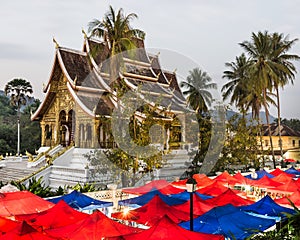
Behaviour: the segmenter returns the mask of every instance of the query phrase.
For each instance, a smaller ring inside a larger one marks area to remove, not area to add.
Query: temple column
[[[180,120],[181,130],[181,142],[186,143],[186,126],[185,115],[183,114],[181,114],[176,117]]]
[[[45,132],[45,123],[43,119],[41,122],[40,120],[41,134],[41,146],[45,146],[45,139],[46,141],[45,137],[46,139]]]

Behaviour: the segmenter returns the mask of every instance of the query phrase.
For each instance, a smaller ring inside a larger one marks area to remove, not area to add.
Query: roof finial
[[[53,36],[53,42],[55,43],[55,47],[58,48],[59,48],[59,45]]]
[[[173,71],[173,74],[175,74],[177,70],[177,69],[176,67]]]
[[[85,39],[88,39],[88,37],[84,29],[82,29],[82,33],[83,33]]]
[[[160,54],[160,53],[159,51],[156,55],[157,58]]]

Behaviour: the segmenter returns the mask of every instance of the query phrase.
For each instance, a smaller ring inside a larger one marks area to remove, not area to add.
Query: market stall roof
[[[274,178],[275,176],[269,173],[263,169],[264,170],[255,171],[255,176],[254,178],[252,174],[251,174],[244,176],[247,178],[254,180],[258,180],[264,177],[264,176],[268,176],[270,178]]]
[[[276,221],[272,219],[268,219],[252,216],[242,211],[238,208],[230,204],[227,205],[213,208],[208,212],[194,219],[194,231],[199,232],[214,234],[220,234],[231,239],[244,239],[250,236],[255,233],[265,230],[272,226],[276,224]],[[190,222],[189,221],[178,224],[188,230]]]
[[[169,195],[171,196],[169,197],[181,199],[186,201],[190,199],[190,193],[185,190],[185,191],[181,193]],[[195,196],[196,195],[199,197],[204,200],[212,198],[212,196],[202,194],[198,192],[195,192]]]
[[[284,184],[290,181],[293,177],[293,175],[285,173],[286,172],[282,171],[283,172],[277,175],[271,180]]]
[[[140,229],[127,226],[112,220],[99,211],[97,209],[95,212],[82,220],[76,222],[67,226],[62,227],[53,229],[46,230],[45,232],[51,236],[64,239],[80,240],[84,239],[95,240],[103,239],[107,239],[137,232],[141,231]]]
[[[294,179],[290,179],[289,181],[284,184],[281,185],[275,188],[276,191],[283,192],[283,193],[286,192],[292,193],[298,190],[299,190],[299,189],[298,185]]]
[[[247,178],[244,176],[239,172],[235,174],[234,177],[237,181],[236,186],[237,184],[241,185],[245,185],[245,186],[247,185],[252,186],[255,181],[251,179]]]
[[[163,202],[159,196],[155,196],[153,199],[143,206],[133,210],[131,210],[124,212],[120,212],[112,213],[112,217],[114,218],[133,221],[149,226],[152,226],[160,219],[165,215],[167,215],[173,221],[177,223],[188,220],[190,215],[189,213],[176,209],[171,206],[170,206]]]
[[[300,175],[300,171],[299,171],[293,167],[291,167],[288,169],[284,171],[289,174],[293,174],[297,176],[299,176]]]
[[[72,224],[89,216],[88,214],[75,210],[62,200],[60,200],[56,205],[49,209],[41,213],[27,216],[26,215],[17,217],[18,220],[26,220],[29,224],[38,229],[50,229],[64,226]]]
[[[285,173],[282,169],[278,168],[275,169],[269,173],[275,176],[277,176],[283,173]]]
[[[255,181],[254,180],[252,185],[254,186],[266,188],[275,188],[282,185],[283,184],[276,181],[273,181],[273,178],[271,179],[266,175],[261,178]]]
[[[229,189],[228,187],[224,186],[224,183],[216,181],[213,182],[213,183],[201,189],[198,189],[197,192],[201,193],[201,194],[213,196],[217,196],[221,194]]]
[[[177,198],[170,196],[162,194],[160,191],[156,190],[152,190],[147,193],[137,197],[123,200],[119,201],[119,205],[131,205],[136,204],[142,206],[146,204],[156,196],[158,196],[167,204],[171,206],[174,205],[176,205],[184,203],[187,200]]]
[[[101,201],[90,197],[86,195],[75,190],[70,193],[59,197],[51,198],[53,199],[48,199],[48,201],[53,203],[57,203],[61,200],[65,201],[67,204],[75,209],[80,209],[80,210],[91,205],[95,206],[96,205],[99,207],[97,208],[102,208],[111,206],[114,204],[111,202]]]
[[[243,211],[247,211],[256,213],[258,214],[270,216],[277,217],[279,216],[285,218],[286,216],[285,212],[286,213],[291,214],[295,214],[295,212],[294,210],[289,208],[283,207],[277,204],[270,196],[266,195],[265,197],[258,201],[250,205],[240,207]]]
[[[222,206],[227,204],[231,204],[235,206],[239,206],[252,204],[253,202],[253,201],[246,199],[243,198],[237,195],[233,190],[229,189],[227,191],[213,198],[204,201],[207,203],[213,206]]]
[[[24,221],[23,221],[15,228],[2,235],[0,235],[0,239],[3,240],[13,239],[16,240],[48,240],[61,239],[59,238],[55,238],[51,237],[47,234],[43,232],[41,232],[37,230]]]
[[[275,201],[277,204],[291,206],[290,200],[292,202],[298,207],[300,206],[300,191],[298,190],[296,191],[291,195],[287,197],[286,196],[282,198],[278,199],[275,199]]]
[[[54,206],[54,204],[49,202],[38,196],[28,191],[17,191],[19,192],[14,192],[0,193],[0,216],[12,216],[24,214],[28,214],[40,212],[48,209]]]
[[[127,235],[122,237],[126,240],[141,240],[139,239],[148,240],[168,239],[185,240],[196,240],[194,239],[201,240],[208,240],[206,239],[215,240],[223,240],[225,236],[219,235],[208,234],[192,232],[180,227],[173,222],[166,216],[162,218],[152,227],[151,228],[139,233]]]
[[[147,193],[151,191],[153,191],[153,189],[158,190],[163,194],[174,194],[179,193],[184,191],[183,189],[177,188],[165,180],[154,180],[142,186],[134,188],[126,188],[121,190],[126,193],[139,195]]]
[[[202,199],[196,194],[194,194],[193,199],[193,211],[194,215],[198,215],[199,216],[207,212],[213,208],[216,207],[212,204],[210,204],[206,202],[206,201]],[[173,208],[189,213],[190,213],[190,200],[188,200],[188,201],[180,205],[173,206]]]
[[[236,185],[234,184],[238,183],[238,181],[235,177],[230,175],[227,171],[225,171],[223,172],[214,179],[214,181],[219,181],[225,183],[229,185]]]

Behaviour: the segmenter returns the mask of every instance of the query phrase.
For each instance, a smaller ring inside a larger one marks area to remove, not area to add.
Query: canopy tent
[[[158,190],[163,194],[174,194],[179,193],[184,191],[185,190],[181,189],[175,187],[171,184],[165,180],[154,180],[148,183],[143,186],[138,187],[134,188],[122,189],[122,191],[126,193],[139,195],[148,193],[149,192],[154,190]]]
[[[206,204],[209,204],[213,206],[222,206],[227,204],[231,204],[235,206],[239,206],[252,204],[253,202],[253,201],[246,199],[243,198],[239,196],[230,189],[227,190],[227,191],[223,193],[216,197],[206,200],[205,201]]]
[[[186,191],[184,191],[184,192],[176,194],[169,195],[171,196],[169,197],[181,199],[185,201],[189,200],[190,198],[190,193]],[[204,200],[212,198],[212,196],[206,195],[196,192],[194,193],[199,197]]]
[[[28,191],[17,191],[19,192],[14,192],[0,193],[0,216],[12,216],[24,214],[28,214],[40,212],[48,209],[54,206],[54,204],[47,201]]]
[[[194,174],[193,177],[196,180],[197,184],[197,188],[202,188],[209,185],[215,181],[211,179],[204,174]],[[184,180],[180,180],[172,182],[172,186],[173,184],[174,186],[186,189],[186,185],[187,179],[182,179]]]
[[[240,209],[244,211],[247,211],[263,215],[278,217],[279,216],[284,218],[287,215],[284,213],[293,214],[296,212],[294,210],[289,208],[283,207],[277,204],[269,195],[266,196],[257,202],[247,206],[241,206]]]
[[[292,179],[293,175],[285,173],[286,172],[282,171],[283,172],[277,175],[271,180],[284,184],[288,182]]]
[[[288,197],[285,197],[278,199],[275,200],[276,203],[282,205],[287,205],[291,206],[290,201],[294,203],[297,207],[300,207],[300,192],[298,189],[297,191],[293,193],[293,194]]]
[[[273,178],[271,179],[266,175],[261,178],[255,181],[253,181],[253,186],[261,187],[266,188],[275,188],[283,184],[273,180]]]
[[[31,225],[37,229],[44,229],[42,230],[56,228],[69,225],[86,218],[89,216],[88,214],[75,210],[62,200],[61,200],[53,207],[45,211],[38,214],[26,216],[18,216],[17,219],[21,220],[21,219],[25,220]]]
[[[289,159],[291,158],[287,159],[284,159],[284,162],[292,163],[296,163],[297,161],[294,159]]]
[[[20,226],[20,222],[16,221],[14,221],[10,219],[4,217],[0,217],[0,235],[4,233],[8,232],[13,229],[17,227],[19,224]]]
[[[134,221],[148,226],[152,226],[160,219],[165,215],[167,215],[173,222],[178,223],[182,221],[185,221],[189,219],[189,213],[178,210],[168,205],[161,200],[159,196],[155,196],[153,199],[143,206],[139,208],[125,212],[120,212],[112,213],[111,217],[125,220]]]
[[[15,240],[48,240],[61,239],[59,238],[53,238],[48,235],[45,233],[40,232],[35,229],[27,223],[24,221],[23,221],[15,228],[2,235],[0,235],[0,240],[6,240],[10,239]]]
[[[237,183],[238,183],[238,180],[234,177],[230,175],[227,171],[225,171],[223,172],[214,179],[214,181],[219,181],[227,184],[233,186]]]
[[[276,221],[272,219],[268,219],[252,216],[242,211],[238,208],[230,204],[220,207],[216,207],[210,210],[210,211],[195,219],[194,220],[194,231],[213,234],[221,234],[228,238],[233,239],[239,240],[244,239],[259,231],[263,231],[276,224]],[[190,225],[189,221],[178,224],[186,229],[189,229]]]
[[[78,221],[73,224],[66,226],[58,228],[46,230],[46,233],[54,237],[65,239],[80,240],[87,239],[92,240],[96,240],[116,237],[137,232],[142,231],[139,229],[130,227],[117,222],[112,220],[99,211],[95,211],[94,213],[90,215],[86,218],[80,221]]]
[[[127,235],[128,236],[123,236],[123,239],[128,240],[141,240],[139,239],[148,240],[159,240],[166,239],[187,240],[196,240],[194,239],[201,240],[208,240],[206,239],[215,240],[222,240],[225,238],[221,235],[217,235],[200,233],[189,231],[180,227],[173,222],[166,216],[162,218],[152,227],[151,228],[139,233]]]
[[[272,174],[273,176],[277,176],[283,173],[286,173],[284,171],[278,168],[275,169],[269,173]]]
[[[283,192],[283,193],[285,192],[292,193],[298,190],[298,185],[295,180],[291,179],[289,181],[284,184],[281,185],[275,188],[275,190],[279,192]]]
[[[202,199],[196,194],[194,194],[193,199],[193,211],[194,215],[198,215],[199,216],[207,212],[213,208],[214,207],[215,207],[214,205],[206,203],[206,201]],[[173,208],[189,213],[190,211],[190,200],[188,200],[188,201],[180,205],[173,206]]]
[[[53,203],[57,203],[61,200],[65,201],[67,204],[75,209],[79,209],[82,210],[82,209],[91,205],[97,206],[95,207],[101,208],[108,207],[113,205],[113,203],[111,202],[100,201],[96,199],[90,197],[75,190],[70,193],[62,196],[50,199],[48,199],[48,201]]]
[[[293,167],[288,168],[290,169],[285,170],[286,173],[296,175],[296,176],[300,175],[300,171],[299,171]]]
[[[157,190],[154,190],[147,193],[137,197],[119,201],[119,205],[129,205],[136,204],[142,206],[146,204],[157,195],[167,204],[171,206],[174,205],[176,205],[184,203],[187,200],[176,198],[162,194],[161,192]]]
[[[197,192],[206,195],[213,196],[217,196],[228,190],[229,188],[224,186],[224,183],[216,181],[216,182],[214,181],[213,183],[201,189],[198,189]]]
[[[264,170],[258,170],[260,171],[255,171],[255,176],[254,178],[252,174],[250,174],[245,176],[245,177],[253,180],[257,180],[263,178],[261,177],[268,176],[270,178],[274,178],[274,175],[271,174]]]
[[[236,186],[237,184],[246,186],[246,185],[250,186],[254,184],[253,183],[256,181],[248,178],[247,178],[244,176],[239,172],[235,174],[234,177],[237,181]]]

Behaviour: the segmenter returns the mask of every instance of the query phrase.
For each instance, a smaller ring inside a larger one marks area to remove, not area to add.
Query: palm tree
[[[14,79],[9,82],[6,85],[4,90],[6,95],[9,95],[11,104],[12,105],[17,107],[17,115],[18,133],[17,154],[19,157],[20,151],[20,121],[21,107],[26,104],[28,99],[33,92],[31,84],[27,81],[23,79]]]
[[[195,68],[190,71],[186,81],[181,82],[181,87],[185,89],[183,92],[184,95],[187,96],[187,104],[191,107],[198,113],[206,112],[208,111],[208,107],[211,106],[212,101],[214,100],[212,95],[209,90],[212,89],[216,89],[217,87],[216,83],[211,83],[212,80],[206,72],[202,72],[199,68]]]
[[[109,11],[105,15],[103,20],[93,19],[88,25],[88,30],[92,37],[102,38],[109,44],[111,57],[110,62],[111,79],[114,80],[118,79],[119,61],[114,56],[124,51],[130,50],[136,48],[132,38],[140,38],[144,39],[145,35],[143,31],[131,27],[130,22],[138,16],[134,13],[131,13],[125,16],[121,7],[116,14],[111,5]]]
[[[263,105],[265,109],[266,118],[267,122],[271,148],[274,167],[276,167],[275,160],[273,144],[269,120],[268,98],[267,96],[269,92],[272,92],[274,86],[279,84],[279,79],[283,77],[287,78],[291,78],[293,75],[291,71],[293,69],[293,65],[287,60],[293,59],[293,57],[288,57],[285,50],[282,51],[281,49],[287,42],[286,40],[282,41],[280,35],[276,34],[271,35],[266,31],[264,32],[252,33],[252,40],[240,43],[241,47],[249,54],[251,63],[249,70],[251,81],[250,85],[254,86],[256,92],[262,94],[263,100]],[[279,56],[283,55],[281,58]],[[280,61],[277,59],[282,59]]]
[[[277,109],[278,114],[277,119],[279,131],[279,144],[281,157],[283,158],[282,144],[281,135],[281,113],[280,100],[279,87],[284,88],[290,81],[293,85],[293,81],[295,77],[296,71],[295,67],[291,61],[295,60],[299,60],[299,56],[294,54],[286,54],[291,49],[292,45],[299,39],[287,40],[289,39],[282,34],[274,33],[269,37],[271,37],[272,47],[272,57],[274,62],[278,63],[279,67],[278,78],[273,78],[273,82],[276,93]]]

